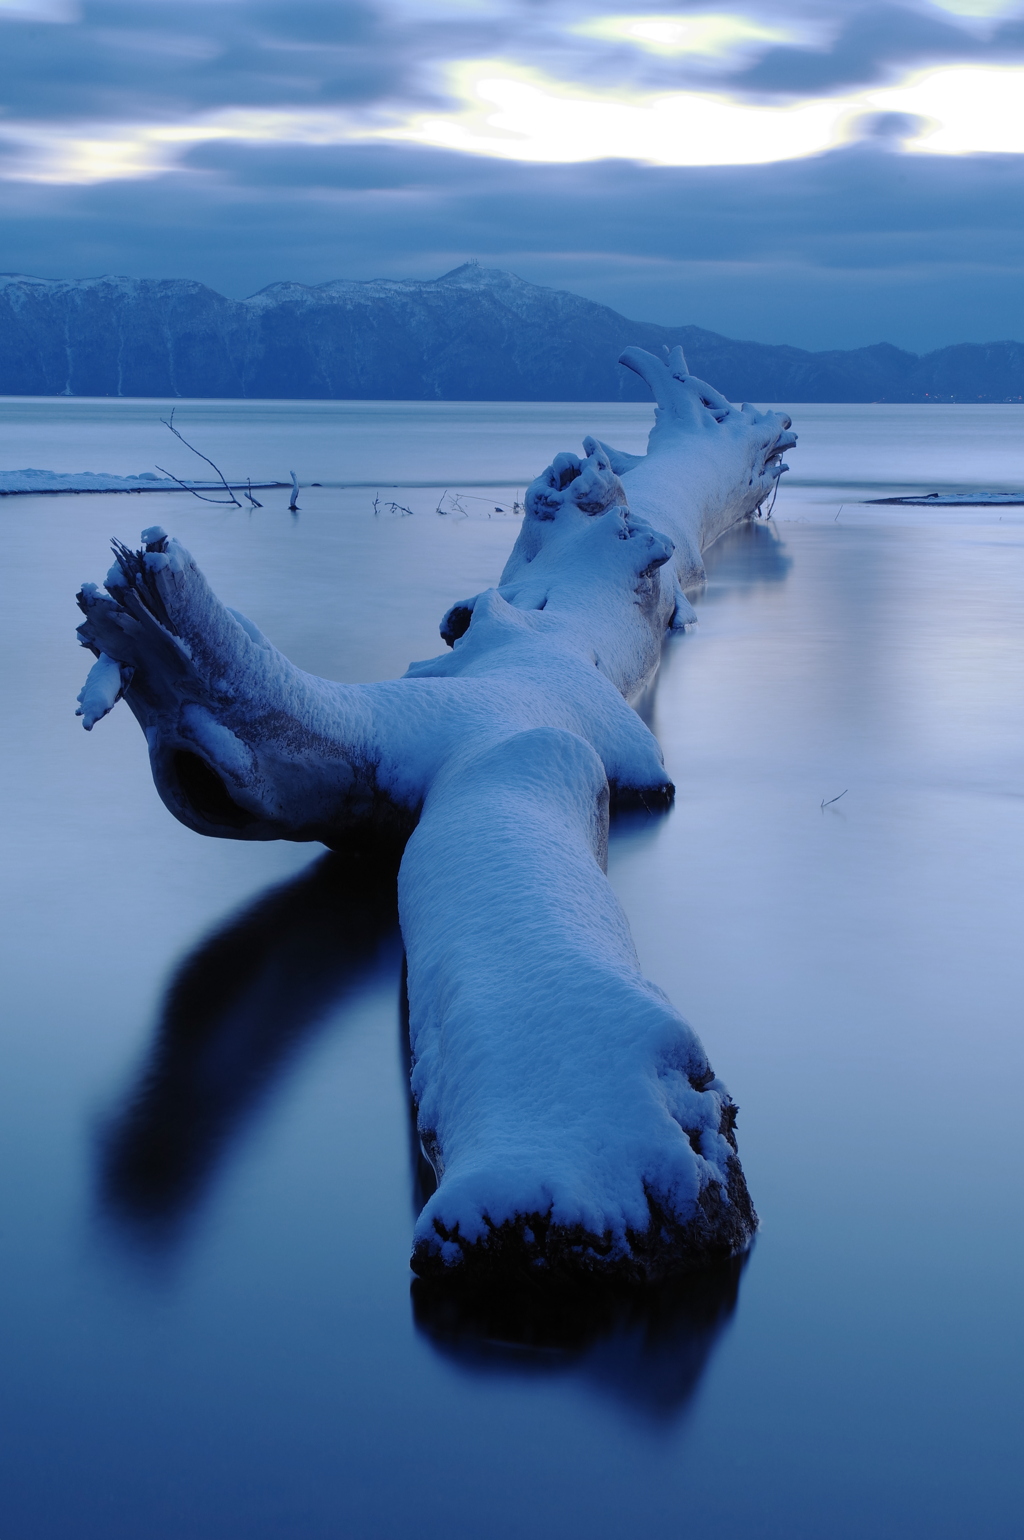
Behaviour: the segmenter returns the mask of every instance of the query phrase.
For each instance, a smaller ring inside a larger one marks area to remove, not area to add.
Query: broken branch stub
[[[764,502],[784,468],[780,455],[795,442],[788,418],[731,405],[687,372],[681,353],[662,362],[633,348],[622,359],[648,381],[659,405],[646,456],[626,455],[588,438],[584,456],[561,455],[527,490],[522,526],[498,586],[454,604],[441,624],[450,651],[410,667],[403,679],[359,686],[317,679],[295,668],[248,619],[217,600],[187,550],[153,528],[137,553],[120,548],[104,588],[83,587],[81,641],[100,659],[82,698],[90,726],[123,694],[147,735],[155,784],[171,812],[195,831],[229,838],[321,840],[337,847],[369,827],[408,840],[398,885],[407,956],[414,1095],[422,1144],[439,1180],[414,1229],[414,1268],[444,1277],[589,1276],[644,1283],[744,1251],[757,1224],[735,1148],[735,1108],[689,1025],[641,972],[625,918],[604,874],[609,804],[668,805],[674,792],[656,740],[630,705],[653,679],[666,629],[695,619],[685,592],[703,579],[702,549]]]

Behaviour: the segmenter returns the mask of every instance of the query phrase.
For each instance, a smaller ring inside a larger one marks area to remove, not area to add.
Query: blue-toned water
[[[772,521],[727,538],[712,552],[698,630],[669,644],[652,712],[679,795],[666,818],[619,825],[610,863],[646,968],[691,1019],[740,1105],[739,1147],[763,1228],[741,1277],[711,1278],[676,1300],[603,1321],[563,1320],[525,1347],[505,1327],[412,1300],[407,1260],[416,1193],[403,1065],[400,952],[391,877],[310,847],[206,841],[174,823],[152,790],[141,734],[124,706],[87,736],[72,714],[87,660],[73,645],[75,587],[107,569],[107,540],[158,520],[186,540],[218,588],[303,666],[344,679],[385,678],[438,648],[436,624],[450,601],[493,582],[518,525],[508,509],[526,478],[588,430],[637,448],[649,418],[638,407],[180,403],[177,421],[235,474],[369,484],[304,490],[297,520],[276,492],[252,515],[174,495],[3,499],[3,1037],[0,1049],[0,1535],[5,1540],[499,1540],[711,1535],[727,1540],[1007,1540],[1020,1534],[1022,1077],[1024,1054],[1024,526],[1017,510],[869,511],[857,499],[901,490],[1024,486],[1020,408],[794,408],[802,439]],[[0,467],[189,474],[151,402],[5,402]],[[372,513],[376,487],[398,486],[412,516]],[[432,511],[451,488],[469,517]]]

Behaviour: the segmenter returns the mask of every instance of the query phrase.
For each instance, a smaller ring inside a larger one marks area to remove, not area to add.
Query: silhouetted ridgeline
[[[849,351],[812,353],[792,347],[734,341],[693,326],[670,328],[631,320],[576,295],[529,284],[510,274],[469,264],[436,280],[337,281],[313,287],[280,282],[243,301],[230,300],[197,282],[113,277],[69,282],[0,276],[0,394],[323,399],[574,400],[646,400],[646,387],[615,360],[630,343],[656,350],[681,341],[691,368],[734,400],[816,402],[1024,400],[1024,346],[1013,341],[948,347],[920,358],[886,344]]]

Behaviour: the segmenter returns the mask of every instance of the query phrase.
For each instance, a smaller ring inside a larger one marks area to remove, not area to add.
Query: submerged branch
[[[163,424],[193,453],[213,469],[228,494],[227,502],[236,507],[242,507],[217,464],[189,443],[175,426],[173,421],[175,409],[172,409],[169,419],[160,419]],[[209,502],[218,502],[225,506],[225,500],[205,497],[187,485],[168,471],[162,471],[185,489],[202,500]],[[158,465],[157,470],[164,470]]]

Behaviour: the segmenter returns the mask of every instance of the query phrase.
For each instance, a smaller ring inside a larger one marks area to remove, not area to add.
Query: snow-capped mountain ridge
[[[243,300],[230,300],[195,280],[152,280],[113,275],[70,281],[0,274],[0,394],[310,399],[567,400],[642,400],[642,386],[616,363],[623,348],[634,343],[658,353],[663,345],[683,344],[691,367],[737,401],[1024,400],[1024,345],[1014,342],[959,345],[920,358],[885,343],[850,351],[812,353],[792,347],[737,341],[694,326],[670,327],[635,321],[573,293],[532,284],[508,272],[468,263],[434,279],[333,280],[313,287],[282,280]]]

